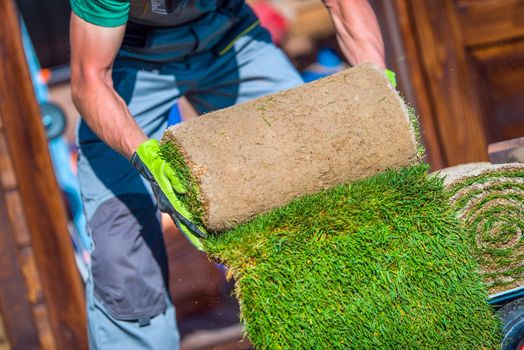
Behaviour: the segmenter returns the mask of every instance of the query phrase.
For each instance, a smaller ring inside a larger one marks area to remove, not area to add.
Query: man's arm
[[[98,26],[85,21],[73,13],[71,19],[70,35],[71,39],[71,85],[73,102],[82,115],[83,119],[96,134],[108,145],[129,159],[141,143],[148,139],[132,117],[124,101],[114,90],[111,75],[113,62],[122,41],[125,30],[125,25],[109,28]]]
[[[366,62],[371,62],[385,68],[384,50],[384,46],[378,22],[372,8],[367,0],[323,0],[329,11],[336,30],[338,42],[343,53],[347,60],[353,65],[355,65]]]

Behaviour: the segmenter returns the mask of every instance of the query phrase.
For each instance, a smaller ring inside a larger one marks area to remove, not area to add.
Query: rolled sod
[[[494,165],[487,163],[476,163],[463,165],[443,170],[441,174],[446,175],[445,184],[451,194],[451,203],[457,210],[468,235],[468,243],[479,265],[481,276],[492,294],[515,288],[524,286],[524,164],[515,163]]]
[[[199,224],[203,224],[211,233],[203,242],[205,251],[214,259],[225,263],[236,282],[236,292],[247,334],[256,349],[497,349],[500,336],[500,325],[486,301],[487,293],[461,226],[440,177],[427,175],[427,166],[416,164],[418,149],[415,134],[406,106],[378,67],[364,65],[304,86],[212,113],[169,129],[162,140],[162,156],[172,164],[188,191],[181,199]]]
[[[170,128],[164,133],[162,149],[165,157],[175,164],[190,191],[180,199],[194,215],[194,219],[211,231],[222,231],[249,220],[259,214],[284,205],[294,198],[367,177],[388,169],[398,169],[417,161],[417,142],[406,106],[386,78],[382,69],[366,64],[302,86],[211,113]]]
[[[369,178],[296,199],[290,203],[220,235],[212,236],[204,240],[205,249],[213,258],[226,264],[236,281],[236,294],[241,304],[241,314],[247,334],[256,349],[499,349],[499,323],[486,301],[487,293],[478,273],[478,267],[469,250],[463,230],[444,190],[441,177],[426,177],[426,165],[417,165],[397,171],[388,171]]]

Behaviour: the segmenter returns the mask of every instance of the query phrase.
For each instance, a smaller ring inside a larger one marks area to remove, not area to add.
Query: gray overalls
[[[179,97],[185,96],[200,114],[226,107],[257,97],[302,84],[301,79],[284,54],[271,43],[269,33],[259,26],[256,17],[244,2],[239,0],[205,1],[132,0],[131,15],[122,47],[114,64],[113,79],[115,89],[126,102],[137,122],[149,137],[159,139],[166,128],[168,113]],[[145,349],[179,349],[179,340],[174,309],[167,292],[167,260],[160,224],[160,217],[149,187],[127,160],[102,142],[82,121],[78,129],[79,157],[78,169],[83,201],[93,245],[91,272],[86,283],[90,345],[92,349],[115,349],[122,350]]]

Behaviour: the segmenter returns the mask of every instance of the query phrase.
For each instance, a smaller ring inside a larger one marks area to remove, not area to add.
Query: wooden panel
[[[14,172],[8,148],[6,140],[4,133],[0,132],[0,179],[2,187],[7,190],[16,188],[17,185],[16,176]],[[2,99],[0,95],[0,103],[2,103]]]
[[[410,15],[409,4],[404,0],[394,1],[377,1],[376,5],[378,18],[381,24],[385,42],[391,44],[391,50],[387,51],[387,60],[393,62],[392,68],[397,72],[398,87],[401,93],[416,110],[418,114],[421,127],[423,141],[426,147],[427,160],[435,171],[446,166],[447,162],[441,146],[432,103],[429,95],[424,92],[428,89],[427,77],[424,73],[417,45],[412,19]]]
[[[471,55],[477,60],[484,63],[489,70],[493,66],[504,66],[500,68],[507,70],[508,75],[504,76],[507,78],[511,78],[511,73],[515,73],[515,68],[522,68],[524,60],[523,51],[524,53],[524,37],[520,40],[516,40],[511,43],[503,43],[493,46],[478,48],[474,50],[471,50]]]
[[[30,303],[35,304],[40,303],[44,301],[42,288],[39,275],[36,266],[35,261],[34,254],[31,247],[23,247],[19,252],[20,266],[26,282],[27,294],[28,299]]]
[[[33,309],[33,313],[39,335],[39,339],[41,346],[42,350],[53,350],[57,348],[50,324],[49,314],[45,304],[38,304]]]
[[[7,208],[8,216],[14,232],[16,242],[19,247],[23,247],[30,244],[30,235],[25,215],[23,211],[21,200],[19,193],[15,190],[5,192],[5,197]]]
[[[489,145],[488,150],[490,161],[495,164],[517,162],[524,163],[524,136],[519,138],[495,143]]]
[[[524,136],[524,40],[475,50],[470,53],[473,62],[471,66],[478,80],[477,89],[482,101],[482,116],[485,127],[486,137],[489,143],[497,142]]]
[[[524,0],[397,0],[392,3],[386,0],[377,0],[384,9],[383,13],[388,17],[388,30],[384,32],[385,39],[394,43],[393,49],[399,69],[399,86],[410,102],[414,104],[421,117],[422,130],[426,132],[424,139],[433,168],[468,162],[487,160],[487,144],[524,135],[524,52]],[[386,11],[394,4],[394,11]]]
[[[3,194],[0,193],[0,299],[0,313],[4,322],[4,327],[10,344],[13,349],[39,349],[39,343],[37,331],[33,320],[31,305],[26,297],[27,293],[22,273],[19,267],[16,251],[17,251],[16,243],[13,238],[11,225],[7,216],[7,209]]]
[[[8,146],[18,182],[21,198],[31,235],[31,241],[50,319],[52,332],[59,349],[87,349],[87,342],[83,288],[75,265],[62,198],[55,179],[47,147],[47,141],[41,121],[23,51],[17,14],[12,0],[0,1],[0,12],[2,16],[0,23],[0,96],[0,115],[4,122]],[[19,293],[18,299],[23,299]],[[14,329],[20,333],[24,331]]]
[[[496,44],[502,41],[512,40],[514,38],[524,36],[524,0],[462,0],[455,2],[456,12],[458,16],[458,22],[462,31],[465,46],[469,46]]]
[[[10,347],[6,338],[5,331],[3,326],[3,322],[0,314],[0,350],[10,350]]]
[[[472,87],[471,74],[468,67],[457,19],[455,15],[452,1],[410,0],[410,7],[417,37],[417,44],[429,87],[427,91],[434,102],[433,108],[435,121],[445,157],[447,166],[468,162],[487,161],[487,145],[482,124],[479,119],[479,107],[477,97]]]

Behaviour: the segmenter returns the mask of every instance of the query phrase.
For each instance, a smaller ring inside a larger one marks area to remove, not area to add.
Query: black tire
[[[66,126],[66,119],[65,114],[59,106],[55,104],[46,102],[40,105],[40,110],[42,121],[44,125],[48,139],[51,140],[62,135],[65,130]]]
[[[498,311],[499,316],[502,322],[503,330],[502,350],[519,350],[524,344],[524,297],[512,301],[501,307]]]

